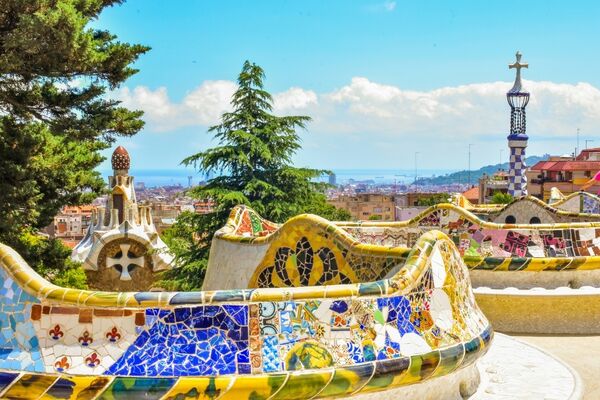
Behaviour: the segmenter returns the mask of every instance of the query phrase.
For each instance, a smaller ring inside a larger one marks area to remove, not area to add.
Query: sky
[[[573,153],[576,144],[576,131],[580,128],[580,148],[600,145],[600,53],[597,46],[600,35],[600,2],[592,1],[331,1],[254,1],[130,0],[122,5],[107,9],[92,26],[114,32],[120,40],[153,47],[134,65],[141,70],[109,95],[131,108],[145,110],[145,128],[133,138],[118,139],[130,152],[134,167],[141,169],[176,169],[184,157],[215,145],[207,131],[229,107],[230,96],[236,88],[235,81],[245,59],[258,63],[266,72],[265,86],[274,96],[274,112],[279,115],[307,115],[313,118],[302,135],[302,148],[293,160],[297,166],[332,169],[412,169],[417,151],[420,169],[467,169],[468,149],[470,143],[472,168],[508,160],[509,107],[505,95],[514,80],[514,70],[507,69],[519,49],[530,68],[523,71],[525,87],[532,93],[527,115],[529,142],[527,153],[532,155]]]

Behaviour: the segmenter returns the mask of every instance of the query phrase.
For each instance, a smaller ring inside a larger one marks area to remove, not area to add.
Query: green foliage
[[[165,274],[163,285],[173,288],[199,288],[203,279],[212,237],[217,230],[223,226],[232,208],[240,204],[249,205],[265,218],[279,223],[299,213],[315,213],[331,219],[338,219],[349,214],[326,203],[324,194],[325,184],[314,182],[315,178],[328,173],[326,170],[292,167],[292,156],[300,147],[300,138],[296,131],[304,128],[310,118],[306,116],[272,116],[272,97],[263,87],[264,71],[257,65],[246,61],[238,78],[238,88],[230,101],[234,111],[222,114],[221,123],[209,129],[219,144],[213,147],[184,159],[182,164],[191,165],[202,171],[221,174],[208,181],[207,185],[191,189],[190,195],[199,199],[211,199],[217,204],[213,213],[200,215],[183,215],[165,236],[168,243],[176,243],[172,249],[182,266]],[[175,237],[183,237],[183,243],[177,243]]]
[[[14,248],[24,259],[29,260],[29,265],[42,276],[56,285],[82,289],[87,289],[87,279],[80,263],[75,262],[70,259],[71,249],[66,246],[58,239],[50,239],[44,236],[26,230],[19,235],[16,241],[12,244]]]
[[[510,194],[497,191],[493,193],[491,200],[491,204],[507,204],[511,203],[514,199]]]
[[[368,220],[374,221],[381,220],[382,220],[382,215],[378,214],[373,214],[369,216]]]
[[[419,198],[417,201],[417,205],[420,206],[433,206],[442,203],[448,203],[451,196],[447,193],[432,193],[431,195],[423,198]]]
[[[89,24],[105,8],[122,2],[115,0],[2,0],[0,16],[0,241],[16,247],[23,233],[47,226],[63,205],[86,203],[98,196],[104,186],[101,175],[93,170],[103,161],[99,151],[108,148],[117,136],[130,136],[142,129],[141,112],[127,110],[105,95],[107,90],[113,89],[137,71],[129,66],[149,48],[120,42],[109,32],[90,28]],[[28,262],[36,264],[35,254],[22,249]],[[77,281],[78,276],[66,277],[67,281]]]
[[[171,253],[175,255],[175,263],[177,269],[164,274],[166,278],[158,283],[167,290],[181,290],[188,291],[200,288],[202,284],[207,265],[208,258],[204,247],[197,246],[198,236],[196,232],[198,222],[197,218],[198,214],[187,211],[180,214],[173,225],[163,232],[162,238],[168,246]]]

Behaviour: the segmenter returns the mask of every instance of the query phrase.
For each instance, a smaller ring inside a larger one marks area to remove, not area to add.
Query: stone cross
[[[528,63],[521,63],[522,54],[518,51],[517,50],[516,57],[516,62],[512,64],[509,64],[509,69],[511,69],[515,68],[517,73],[516,72],[516,77],[515,82],[511,91],[518,91],[520,90],[522,86],[521,79],[521,68],[528,68]]]
[[[107,257],[106,264],[107,268],[113,267],[117,265],[121,265],[121,269],[120,280],[127,281],[132,279],[130,274],[129,267],[131,265],[135,265],[143,268],[146,259],[142,256],[133,258],[129,256],[129,250],[131,246],[130,244],[120,244],[121,256],[117,258]]]

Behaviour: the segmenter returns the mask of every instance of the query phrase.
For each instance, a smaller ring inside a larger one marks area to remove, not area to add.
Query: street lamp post
[[[473,144],[468,144],[468,185],[470,188],[471,184],[471,146],[473,146]]]
[[[415,172],[415,189],[416,191],[418,187],[417,183],[418,175],[418,170],[417,155],[421,153],[419,152],[415,152],[414,156]]]

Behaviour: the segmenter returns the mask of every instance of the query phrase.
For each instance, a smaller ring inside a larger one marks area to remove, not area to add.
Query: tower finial
[[[118,146],[113,153],[111,158],[112,166],[113,170],[118,171],[125,171],[129,170],[130,166],[130,157],[126,149],[122,146]]]
[[[520,51],[516,51],[516,59],[515,63],[509,65],[509,69],[516,68],[516,75],[514,84],[509,93],[519,93],[523,92],[521,77],[521,68],[528,68],[528,63],[521,63],[522,55]]]

